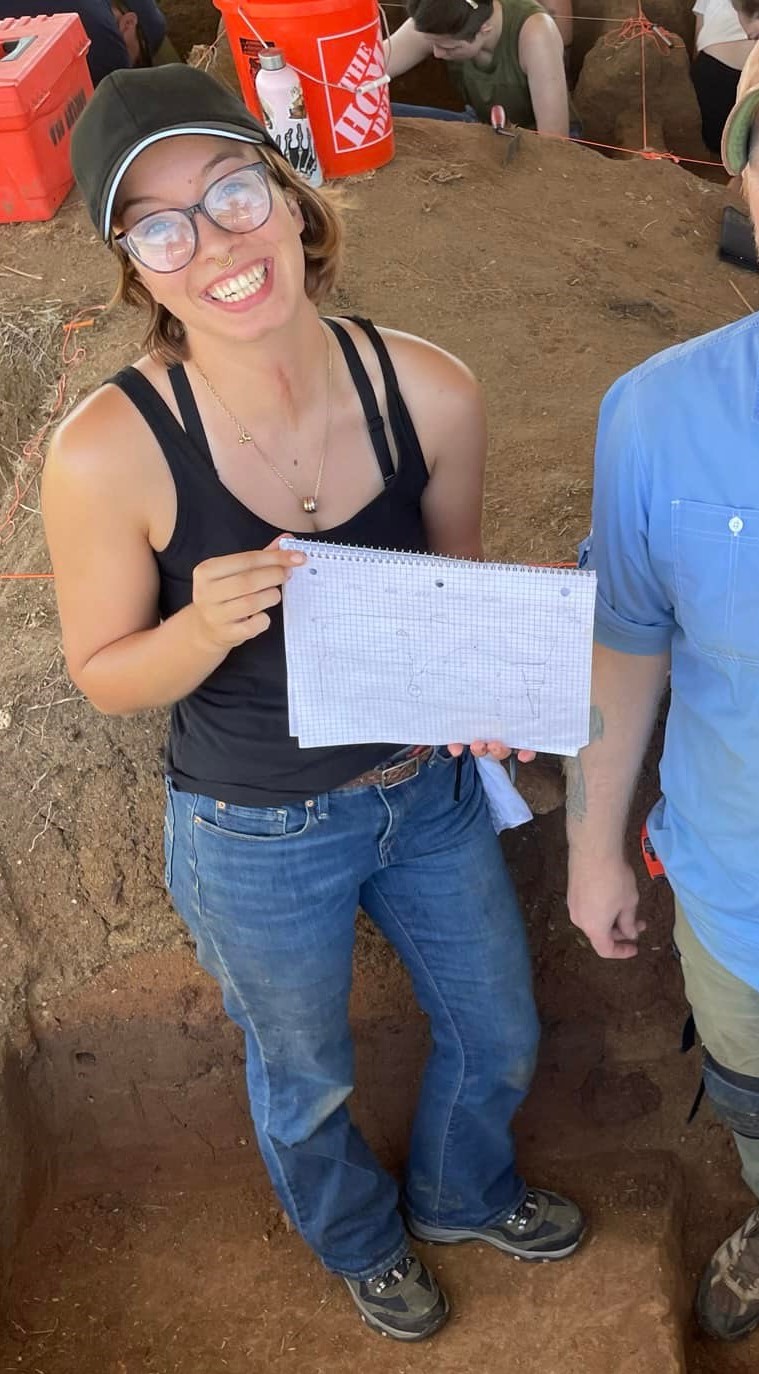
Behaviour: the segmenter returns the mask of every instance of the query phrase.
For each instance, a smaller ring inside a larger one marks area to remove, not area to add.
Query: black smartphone
[[[718,250],[718,255],[721,260],[745,269],[759,272],[759,263],[753,228],[748,215],[742,213],[729,204],[723,211]]]

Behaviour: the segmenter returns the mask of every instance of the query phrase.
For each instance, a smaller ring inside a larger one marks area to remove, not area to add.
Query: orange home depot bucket
[[[377,85],[385,73],[381,23],[377,0],[213,0],[221,11],[246,105],[261,116],[254,83],[258,66],[257,57],[264,46],[280,46],[289,65],[298,71],[320,163],[327,177],[343,177],[382,166],[394,156],[394,141],[387,82]]]

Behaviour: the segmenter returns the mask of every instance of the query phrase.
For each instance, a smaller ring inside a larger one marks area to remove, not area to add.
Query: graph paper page
[[[283,596],[291,732],[303,747],[334,746],[381,741],[431,745],[487,739],[534,750],[572,755],[588,742],[592,637],[596,582],[594,572],[477,563],[432,556],[358,549],[297,538],[282,541],[283,546],[305,552],[307,563],[293,570]]]

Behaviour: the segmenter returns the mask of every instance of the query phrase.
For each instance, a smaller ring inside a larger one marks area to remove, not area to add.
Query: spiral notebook
[[[434,555],[410,554],[329,544],[295,537],[281,545],[307,554],[307,563],[293,570],[284,590],[284,627],[287,659],[290,729],[302,747],[333,746],[379,741],[435,745],[489,739],[524,748],[573,756],[588,742],[592,640],[596,582],[594,572],[464,561]]]

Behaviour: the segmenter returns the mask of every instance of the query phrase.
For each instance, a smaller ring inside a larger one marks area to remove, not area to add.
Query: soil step
[[[324,1272],[286,1225],[268,1190],[241,1178],[208,1175],[180,1193],[160,1186],[62,1203],[37,1218],[17,1259],[8,1325],[0,1349],[0,1368],[48,1374],[224,1374],[350,1374],[367,1367],[375,1374],[576,1374],[684,1374],[679,1245],[681,1184],[678,1164],[665,1153],[628,1155],[621,1170],[616,1156],[587,1157],[551,1168],[550,1184],[575,1193],[588,1212],[592,1228],[580,1251],[567,1263],[530,1265],[517,1263],[484,1246],[420,1247],[452,1298],[453,1319],[434,1341],[410,1348],[379,1337],[362,1326],[342,1285]]]

